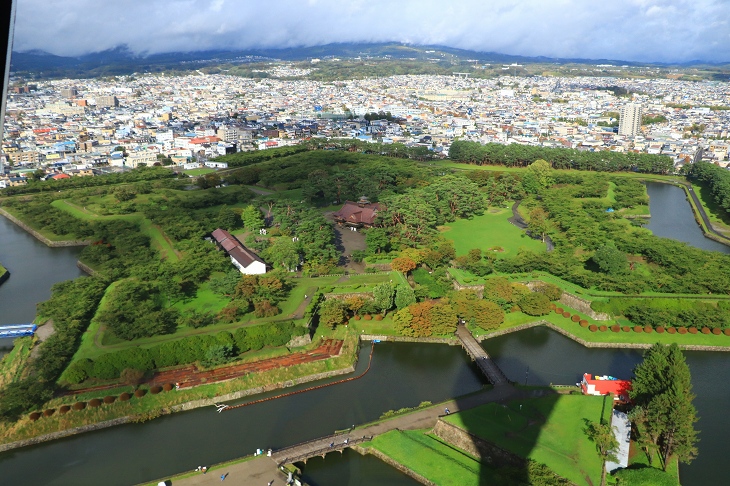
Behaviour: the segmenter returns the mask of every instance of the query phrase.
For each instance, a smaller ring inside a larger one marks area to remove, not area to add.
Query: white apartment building
[[[634,137],[639,133],[642,120],[642,106],[638,103],[628,103],[621,110],[621,114],[619,122],[619,135],[629,136]]]

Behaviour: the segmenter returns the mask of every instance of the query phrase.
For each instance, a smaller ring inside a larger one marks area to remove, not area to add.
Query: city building
[[[642,106],[638,103],[628,103],[621,110],[621,114],[619,122],[619,135],[634,137],[638,134],[641,127],[642,117]]]

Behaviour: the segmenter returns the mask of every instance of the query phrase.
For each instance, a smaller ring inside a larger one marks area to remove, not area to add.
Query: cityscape
[[[730,10],[724,1],[619,0],[615,3],[404,0],[282,2],[272,5],[214,0],[122,3],[15,0],[8,7],[8,44],[0,123],[0,482],[13,485],[294,486],[680,486],[723,485],[729,473],[726,375],[730,370]]]
[[[0,183],[3,187],[27,183],[27,174],[43,167],[46,177],[86,174],[98,167],[133,168],[167,159],[188,169],[218,156],[238,151],[259,150],[295,145],[311,138],[337,138],[425,147],[444,158],[453,140],[566,148],[591,151],[638,152],[671,156],[677,171],[692,161],[700,148],[702,159],[727,167],[730,123],[730,94],[725,83],[661,79],[631,80],[617,78],[503,77],[487,80],[458,76],[402,76],[330,83],[281,79],[308,74],[282,63],[267,69],[273,77],[259,80],[220,75],[173,76],[141,74],[108,80],[57,80],[12,86],[7,102],[3,152],[15,170],[8,163]],[[383,115],[365,121],[365,114]]]

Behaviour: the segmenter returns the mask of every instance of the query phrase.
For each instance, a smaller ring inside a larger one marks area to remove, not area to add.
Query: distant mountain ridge
[[[441,46],[420,46],[396,43],[365,44],[361,43],[339,43],[319,46],[276,49],[252,49],[236,51],[216,50],[189,52],[175,52],[146,55],[135,54],[125,46],[75,57],[58,56],[39,50],[12,53],[11,68],[12,73],[34,73],[43,77],[56,77],[65,73],[81,77],[85,72],[92,76],[130,74],[136,72],[156,71],[190,63],[205,64],[216,62],[252,62],[264,60],[301,61],[315,58],[335,57],[346,58],[369,57],[426,60],[433,57],[446,56],[458,61],[473,60],[483,63],[555,63],[604,64],[664,67],[668,66],[721,65],[728,63],[711,63],[696,61],[675,64],[636,62],[602,59],[576,59],[516,56],[491,52],[480,52]]]

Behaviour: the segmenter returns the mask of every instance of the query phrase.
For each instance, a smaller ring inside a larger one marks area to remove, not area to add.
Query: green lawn
[[[493,247],[501,247],[503,251],[489,252],[497,257],[514,256],[520,248],[536,252],[545,252],[545,244],[529,237],[521,230],[507,221],[511,214],[511,209],[495,209],[491,208],[483,216],[476,216],[471,219],[460,219],[442,227],[442,234],[445,238],[453,240],[457,256],[466,255],[470,249],[479,248],[486,252]]]
[[[173,307],[177,308],[181,311],[196,310],[204,312],[218,313],[223,308],[230,302],[230,299],[215,293],[211,290],[208,282],[204,282],[198,289],[195,298],[175,303]]]
[[[199,176],[207,174],[213,172],[215,172],[215,169],[211,168],[197,168],[199,169],[194,169],[184,170],[183,172],[188,175],[196,177]]]
[[[585,419],[599,421],[603,406],[603,396],[557,395],[511,401],[506,405],[491,403],[445,417],[444,420],[522,457],[532,459],[547,466],[557,474],[579,485],[599,485],[602,465],[593,443],[588,440],[583,431]],[[606,405],[605,416],[610,415],[610,405]]]
[[[495,484],[493,472],[474,458],[428,435],[423,431],[406,431],[394,430],[376,437],[370,442],[363,445],[377,450],[415,472],[441,486],[477,486],[481,484]]]

